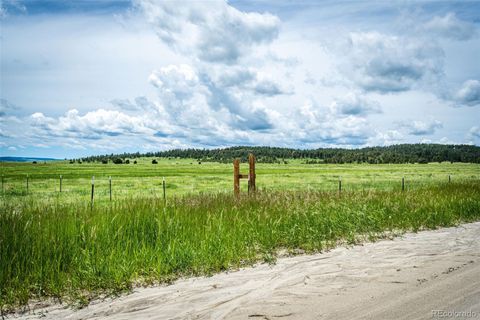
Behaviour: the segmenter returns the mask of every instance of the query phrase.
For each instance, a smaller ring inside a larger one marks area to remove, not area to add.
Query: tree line
[[[395,163],[406,163],[453,162],[480,163],[480,147],[469,145],[418,144],[402,144],[382,147],[369,147],[357,149],[329,148],[307,149],[292,149],[294,148],[240,146],[214,149],[176,149],[164,151],[140,153],[141,152],[91,156],[75,160],[79,162],[101,162],[106,163],[111,162],[119,164],[124,163],[137,163],[133,159],[144,157],[171,158],[185,158],[196,159],[200,162],[230,162],[237,157],[246,162],[249,152],[255,154],[258,163],[287,163],[288,159],[304,159],[304,163],[308,164],[331,163],[337,164],[348,163],[365,163],[378,164]]]

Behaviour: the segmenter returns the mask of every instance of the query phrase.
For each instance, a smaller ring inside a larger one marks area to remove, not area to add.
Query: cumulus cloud
[[[262,14],[254,12],[241,12],[224,1],[194,2],[195,1],[178,2],[147,0],[139,0],[135,3],[145,14],[147,18],[156,28],[157,34],[162,40],[173,48],[183,53],[192,54],[202,61],[230,64],[235,63],[243,55],[249,51],[252,46],[270,42],[278,36],[280,21],[277,17],[267,13]]]
[[[475,126],[471,128],[470,127],[469,134],[470,137],[480,139],[480,128],[479,126]]]
[[[32,127],[37,129],[48,136],[59,137],[68,137],[88,139],[99,139],[106,136],[113,137],[122,135],[143,134],[152,134],[152,129],[146,126],[146,121],[140,118],[129,116],[123,113],[116,111],[101,109],[95,110],[82,115],[75,109],[71,109],[62,116],[58,118],[54,118],[46,116],[42,113],[38,112],[31,115],[30,118]]]
[[[371,139],[369,141],[369,145],[388,145],[397,144],[402,142],[404,138],[404,136],[400,131],[396,130],[388,130],[384,132],[377,132],[375,136]]]
[[[426,141],[443,126],[437,120],[425,121],[395,122],[403,113],[414,117],[426,109],[415,111],[417,104],[428,108],[430,101],[422,104],[416,103],[420,94],[425,100],[431,99],[432,83],[439,88],[443,71],[444,54],[441,46],[447,42],[435,41],[439,36],[464,41],[471,38],[471,25],[460,20],[453,14],[436,17],[426,22],[426,18],[417,18],[411,32],[397,33],[394,26],[386,28],[368,24],[361,28],[372,32],[349,32],[360,28],[342,21],[347,37],[330,31],[338,27],[338,21],[318,19],[315,25],[316,33],[304,28],[304,21],[290,21],[283,27],[288,30],[280,35],[280,19],[268,13],[244,12],[226,2],[133,0],[138,10],[131,12],[142,26],[139,33],[154,32],[148,39],[148,43],[156,42],[159,46],[136,46],[158,60],[142,67],[142,78],[150,71],[147,87],[140,86],[138,92],[126,92],[120,87],[92,103],[73,103],[81,112],[74,109],[55,117],[44,108],[30,104],[29,116],[19,117],[18,123],[0,129],[0,136],[8,137],[8,145],[18,137],[25,137],[30,146],[67,144],[81,148],[147,148],[154,150],[175,147],[215,147],[236,144],[263,144],[296,147],[386,145],[394,143]],[[447,97],[463,105],[479,105],[478,80],[468,80],[458,91]],[[0,116],[11,114],[11,108],[2,106]],[[124,29],[131,27],[130,17],[125,17]],[[478,137],[478,129],[472,128],[469,137]],[[337,47],[339,38],[347,39],[345,46]],[[466,45],[470,43],[451,42],[447,45]],[[132,60],[138,60],[138,52],[134,51]],[[438,113],[439,119],[447,119],[444,113]],[[124,95],[114,98],[119,91]],[[461,130],[464,136],[469,128]]]
[[[270,43],[278,36],[280,21],[277,17],[267,13],[245,12],[238,10],[224,1],[202,2],[185,2],[179,3],[159,1],[141,0],[135,2],[157,33],[160,39],[176,52],[184,56],[189,63],[167,65],[153,71],[148,80],[156,88],[159,100],[158,105],[165,110],[169,123],[187,130],[196,130],[193,136],[198,137],[205,132],[210,132],[218,142],[226,135],[216,135],[217,128],[223,128],[222,131],[269,131],[275,128],[272,118],[276,115],[272,108],[267,107],[262,99],[292,93],[293,89],[287,89],[274,78],[270,72],[261,70],[266,56],[257,56],[252,52],[261,45]],[[126,110],[137,106],[125,101],[112,101],[115,105]],[[249,67],[244,66],[248,61],[253,62]]]
[[[288,90],[278,83],[276,81],[271,74],[257,70],[253,68],[236,65],[237,66],[219,66],[209,67],[208,70],[203,70],[204,78],[208,76],[208,81],[214,83],[216,87],[230,90],[233,89],[240,89],[243,91],[251,91],[251,93],[261,96],[273,96],[287,94],[292,94],[292,90]]]
[[[256,83],[254,87],[254,90],[257,94],[269,96],[273,96],[278,95],[283,93],[282,89],[280,88],[278,84],[273,81],[267,80],[261,80]]]
[[[454,97],[457,102],[462,105],[473,106],[480,105],[480,81],[476,80],[468,80],[463,83],[461,88],[457,91]]]
[[[314,101],[309,100],[302,106],[301,106],[297,112],[293,126],[296,127],[290,134],[292,138],[301,142],[309,144],[326,145],[331,144],[352,146],[366,144],[371,130],[370,125],[365,118],[352,115],[348,115],[340,117],[329,108],[322,108]]]
[[[419,82],[429,77],[435,78],[442,73],[443,63],[443,50],[434,44],[411,38],[387,35],[375,32],[350,33],[346,50],[347,57],[345,72],[359,87],[366,91],[373,91],[383,93],[398,92],[410,90]]]
[[[426,135],[430,135],[434,133],[438,129],[439,129],[443,128],[443,124],[439,121],[437,120],[434,120],[430,121],[426,121],[428,122],[421,121],[401,122],[400,127],[407,130],[408,134],[419,136]]]
[[[187,65],[176,66],[170,65],[153,72],[149,81],[158,89],[158,95],[161,103],[173,122],[183,126],[210,129],[224,125],[237,129],[248,130],[262,130],[271,129],[273,125],[269,119],[268,111],[249,91],[237,90],[238,86],[232,83],[233,79],[240,79],[240,86],[255,88],[256,84],[256,72],[233,72],[223,77],[217,82],[207,73],[202,73]]]
[[[381,113],[381,108],[378,102],[369,100],[363,96],[352,93],[348,93],[347,95],[333,102],[330,107],[332,111],[336,114],[343,115],[354,115],[363,116],[374,113]]]
[[[450,12],[443,16],[435,16],[429,21],[424,24],[424,29],[429,32],[431,32],[436,35],[455,40],[468,40],[475,36],[476,34],[475,24],[460,20],[456,17],[455,13]]]

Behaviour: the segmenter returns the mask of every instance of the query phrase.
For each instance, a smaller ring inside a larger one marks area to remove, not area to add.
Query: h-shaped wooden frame
[[[234,167],[234,194],[239,196],[240,192],[240,179],[244,179],[247,178],[248,180],[248,191],[249,193],[254,192],[256,191],[256,187],[255,180],[256,176],[255,171],[255,157],[254,155],[250,153],[249,156],[249,173],[248,175],[244,175],[240,174],[240,160],[238,159],[234,159],[233,163]]]

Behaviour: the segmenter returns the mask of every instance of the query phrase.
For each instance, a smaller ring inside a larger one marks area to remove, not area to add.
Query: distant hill
[[[273,147],[261,147],[243,146],[215,149],[178,149],[165,151],[142,153],[128,153],[104,155],[87,157],[80,159],[87,162],[96,161],[123,163],[125,159],[132,159],[140,157],[191,158],[201,161],[229,162],[236,158],[246,159],[249,152],[254,153],[258,162],[269,163],[277,163],[291,159],[303,159],[306,164],[331,163],[417,163],[440,162],[446,161],[453,162],[480,163],[480,147],[469,145],[418,144],[401,144],[382,147],[369,147],[358,149],[326,148],[312,149],[297,149]]]
[[[23,162],[42,161],[51,161],[58,160],[60,159],[48,158],[29,157],[10,157],[6,156],[4,157],[0,157],[0,162]]]

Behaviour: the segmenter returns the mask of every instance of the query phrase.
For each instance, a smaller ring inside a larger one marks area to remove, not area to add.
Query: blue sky
[[[419,142],[480,144],[480,27],[480,1],[229,1],[159,1],[149,0],[121,1],[77,1],[1,0],[0,150],[3,156],[77,157],[86,155],[132,151],[150,151],[191,147],[223,147],[233,145],[266,145],[305,148],[328,147],[357,147]]]

